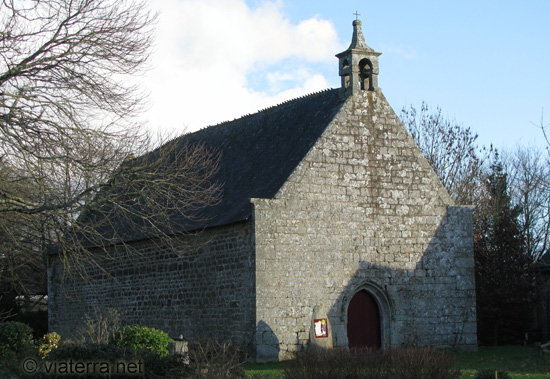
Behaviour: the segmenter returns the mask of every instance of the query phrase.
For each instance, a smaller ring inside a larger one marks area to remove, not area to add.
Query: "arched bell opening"
[[[349,67],[349,63],[348,59],[344,59],[342,63],[342,69],[345,69]]]
[[[365,58],[359,62],[359,70],[360,86],[361,90],[367,90],[372,91],[374,90],[373,79],[373,64],[369,59]]]

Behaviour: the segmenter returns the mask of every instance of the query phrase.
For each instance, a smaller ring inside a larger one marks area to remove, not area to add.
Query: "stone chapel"
[[[187,244],[201,243],[191,260],[182,261],[149,239],[128,237],[125,242],[146,254],[155,254],[154,265],[135,259],[104,264],[105,272],[92,273],[91,281],[69,283],[63,266],[53,253],[49,259],[49,329],[67,338],[74,335],[92,309],[120,308],[124,323],[151,326],[190,340],[214,338],[236,342],[257,361],[285,360],[308,346],[351,349],[359,347],[389,348],[405,345],[430,346],[448,345],[463,349],[477,349],[472,217],[472,208],[456,205],[378,87],[379,54],[365,43],[360,20],[354,20],[351,45],[337,56],[342,86],[292,100],[245,117],[200,130],[179,138],[212,146],[222,152],[218,180],[224,184],[222,201],[205,210],[206,216],[194,225],[202,233],[174,236]]]

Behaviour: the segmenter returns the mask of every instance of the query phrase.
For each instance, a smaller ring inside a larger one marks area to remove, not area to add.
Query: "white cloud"
[[[152,0],[152,8],[160,11],[155,50],[151,63],[153,68],[145,80],[150,93],[151,110],[147,115],[151,127],[172,130],[180,133],[187,126],[191,131],[267,107],[287,99],[329,87],[323,75],[310,69],[309,65],[330,63],[337,67],[334,53],[343,50],[332,22],[315,17],[293,25],[284,14],[281,1],[263,1],[259,7],[250,9],[243,0]],[[252,88],[247,83],[248,75],[261,75],[266,86]]]

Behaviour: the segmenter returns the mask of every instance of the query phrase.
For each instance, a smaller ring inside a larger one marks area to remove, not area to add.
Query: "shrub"
[[[189,348],[189,377],[198,379],[201,378],[246,378],[245,371],[243,366],[246,362],[244,355],[234,344],[221,342],[213,339],[192,343]]]
[[[394,349],[389,352],[389,358],[391,362],[391,370],[393,374],[393,378],[408,379],[415,379],[419,378],[428,379],[448,379],[460,377],[460,370],[456,369],[454,357],[442,351],[431,348],[408,348],[406,349]]]
[[[159,356],[158,354],[151,352],[146,352],[142,351],[142,355],[140,355],[144,363],[146,378],[164,377],[171,378],[186,378],[191,377],[189,365],[187,364],[184,356],[180,355],[175,355]]]
[[[137,351],[148,350],[153,352],[160,356],[168,356],[168,345],[171,339],[166,332],[144,326],[134,325],[132,326],[124,326],[111,340],[111,342],[120,347],[126,347]]]
[[[12,321],[8,321],[6,322],[0,322],[0,359],[8,359],[16,357],[20,357],[28,353],[32,350],[33,344],[32,338],[33,332],[32,328],[28,325],[20,322]]]
[[[105,360],[110,361],[124,358],[127,352],[125,349],[111,344],[86,344],[64,343],[59,345],[59,347],[51,352],[48,357],[48,361],[63,361],[71,359],[75,361],[98,361]]]
[[[34,310],[30,311],[20,312],[9,321],[18,321],[26,324],[30,326],[33,330],[33,339],[40,339],[44,334],[48,333],[48,314],[46,310]]]
[[[66,343],[61,345],[48,356],[48,361],[52,362],[55,361],[61,362],[74,361],[95,361],[116,363],[121,361],[128,362],[143,362],[144,378],[186,377],[189,370],[182,356],[160,356],[155,352],[148,350],[142,350],[138,351],[132,348],[122,347],[112,344],[82,344]],[[105,375],[88,375],[87,378],[105,378]],[[115,375],[111,378],[128,378],[128,375]],[[43,373],[42,378],[58,378],[55,376],[49,376]],[[69,376],[63,375],[59,378],[72,378]]]
[[[49,354],[52,350],[57,348],[60,341],[61,337],[58,333],[54,332],[44,335],[37,343],[38,350],[38,354],[40,358],[45,359]]]
[[[236,346],[230,343],[223,343],[213,340],[209,340],[199,343],[193,343],[190,347],[190,363],[186,363],[187,357],[179,355],[167,355],[161,356],[150,349],[135,349],[131,347],[123,347],[112,344],[85,344],[63,343],[48,356],[47,361],[51,362],[84,361],[98,361],[115,363],[120,361],[133,362],[139,360],[143,362],[144,378],[192,378],[196,379],[225,378],[230,379],[246,378],[244,367],[245,360],[243,355]],[[36,377],[52,379],[58,377],[42,373]],[[73,377],[61,375],[59,379],[68,379]],[[97,378],[106,376],[93,376],[89,375],[88,378]],[[120,376],[121,379],[129,376]]]
[[[478,370],[475,379],[494,379],[497,377],[497,373],[498,373],[498,379],[510,379],[510,377],[507,372],[500,372],[496,372],[493,370]]]
[[[111,308],[105,310],[94,308],[92,315],[86,314],[84,321],[85,326],[79,331],[84,337],[87,342],[94,344],[107,344],[120,329],[121,312],[117,309]]]
[[[371,353],[352,356],[347,351],[340,349],[327,350],[315,348],[311,348],[297,354],[295,360],[291,361],[285,369],[285,378],[290,379],[314,378],[319,379],[359,378],[359,377],[367,379],[382,378],[381,373],[381,360],[377,359],[380,354],[375,352]]]
[[[128,349],[124,349],[114,345],[106,344],[87,344],[63,343],[49,354],[47,358],[47,362],[87,362],[94,361],[101,362],[134,361],[140,358],[135,356],[136,352]],[[80,375],[54,374],[44,371],[33,375],[38,378],[59,379],[64,379],[83,378],[84,376]],[[85,376],[87,379],[98,378],[105,378],[106,376],[102,374],[89,374]],[[120,376],[112,375],[111,378],[123,378]]]
[[[352,354],[340,349],[329,350],[311,349],[297,354],[297,359],[289,363],[285,369],[285,378],[290,379],[312,378],[321,379],[352,379],[356,378],[373,379],[455,379],[460,377],[460,371],[455,367],[454,358],[441,351],[432,349],[408,348],[390,350],[386,352],[369,350],[357,351]]]

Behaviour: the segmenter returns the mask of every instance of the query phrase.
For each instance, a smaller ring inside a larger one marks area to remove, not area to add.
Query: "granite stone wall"
[[[255,305],[255,278],[254,239],[251,222],[242,222],[172,239],[170,245],[156,240],[131,243],[134,252],[128,256],[120,246],[111,250],[114,259],[99,259],[104,272],[97,267],[89,267],[86,281],[79,277],[70,278],[58,258],[53,258],[49,270],[49,330],[58,332],[63,338],[76,338],[81,330],[85,315],[93,316],[96,309],[103,313],[111,308],[122,311],[124,324],[138,324],[158,328],[175,337],[181,334],[188,339],[217,338],[223,340],[233,340],[247,348],[252,342],[255,322],[253,309]]]
[[[343,108],[274,199],[252,199],[255,209],[257,302],[256,309],[256,339],[258,360],[286,359],[309,343],[329,347],[347,347],[346,314],[350,299],[358,290],[365,289],[376,299],[381,315],[382,345],[386,347],[405,345],[451,345],[464,348],[476,348],[475,292],[471,208],[456,206],[378,88],[375,92],[363,92],[348,98]],[[312,335],[312,320],[327,317],[329,322],[329,338],[318,339]]]
[[[347,308],[353,295],[360,290],[367,290],[377,302],[381,318],[381,342],[383,347],[407,345],[449,345],[470,350],[476,347],[476,328],[472,212],[469,207],[456,206],[380,91],[357,93],[347,98],[342,109],[273,199],[251,199],[254,208],[251,220],[205,230],[201,233],[175,238],[170,245],[148,240],[131,244],[138,253],[123,257],[123,249],[112,248],[117,259],[102,261],[105,272],[93,267],[89,269],[88,281],[68,279],[58,258],[53,258],[49,268],[50,328],[66,338],[76,335],[83,323],[83,317],[97,309],[119,308],[123,313],[124,323],[146,325],[161,329],[173,336],[183,335],[192,340],[211,337],[238,342],[259,361],[287,359],[307,345],[347,348]],[[314,338],[312,324],[316,318],[328,318],[328,338]]]

